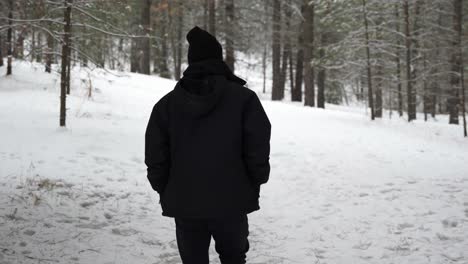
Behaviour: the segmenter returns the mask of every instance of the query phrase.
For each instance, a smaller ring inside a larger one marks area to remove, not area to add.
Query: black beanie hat
[[[188,56],[188,62],[189,64],[200,61],[210,59],[216,59],[223,60],[222,49],[221,45],[216,38],[206,31],[196,26],[190,30],[187,35],[186,38],[189,43]]]

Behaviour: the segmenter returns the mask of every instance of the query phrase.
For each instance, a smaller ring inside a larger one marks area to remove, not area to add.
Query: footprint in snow
[[[105,212],[104,215],[105,218],[109,220],[113,218],[113,215],[107,212]]]
[[[400,230],[401,230],[414,227],[414,225],[410,223],[400,223],[402,224],[398,224],[397,228]]]
[[[98,203],[97,201],[84,201],[86,202],[81,202],[80,205],[81,207],[86,208],[90,207]]]
[[[29,236],[33,236],[36,232],[33,230],[26,230],[22,233]]]
[[[359,243],[353,246],[353,249],[367,250],[372,244],[372,242],[359,242]]]
[[[126,229],[120,228],[113,228],[112,230],[112,234],[114,234],[124,236],[130,236],[135,234],[139,232],[138,231],[134,229],[130,228]]]
[[[464,259],[464,258],[463,254],[458,252],[459,253],[451,252],[445,252],[447,253],[442,253],[441,255],[446,258],[450,260],[450,261],[457,262]]]
[[[79,228],[90,229],[94,229],[96,230],[101,229],[109,225],[107,224],[109,223],[101,222],[93,222],[91,223],[84,223],[75,225],[75,227]]]
[[[388,193],[395,192],[399,192],[402,190],[399,188],[391,188],[387,189],[384,189],[379,192],[383,194]]]
[[[441,221],[443,222],[442,223],[445,228],[450,228],[457,227],[458,225],[458,221],[453,219],[445,219]]]

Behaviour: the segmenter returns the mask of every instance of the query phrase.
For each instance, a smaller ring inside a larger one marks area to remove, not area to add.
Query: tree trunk
[[[325,90],[326,74],[326,70],[324,66],[323,66],[325,58],[326,53],[325,51],[325,47],[327,44],[327,33],[322,32],[321,37],[321,47],[319,51],[320,63],[319,69],[317,75],[317,107],[321,108],[325,108]]]
[[[293,66],[294,62],[292,50],[293,50],[292,46],[291,45],[288,52],[289,64],[289,74],[290,88],[291,94],[294,89],[294,71]]]
[[[7,33],[7,71],[6,75],[11,75],[12,73],[12,29],[13,9],[13,0],[9,0],[9,13],[8,15],[9,19],[8,23],[9,25]]]
[[[411,52],[412,46],[411,33],[410,28],[409,9],[409,5],[408,0],[404,0],[404,4],[405,28],[405,33],[406,39],[405,37],[406,57],[406,68],[407,86],[407,90],[408,120],[409,122],[416,119],[416,104],[415,100],[416,94],[413,88],[413,78],[411,58],[412,56]]]
[[[281,54],[281,37],[280,33],[281,27],[281,13],[280,15],[281,8],[281,4],[280,0],[273,0],[273,14],[272,21],[273,25],[272,44],[272,71],[273,75],[272,94],[272,100],[282,100],[281,93],[281,84],[280,86],[281,76],[280,60]]]
[[[36,33],[33,26],[33,28],[31,30],[31,38],[30,59],[31,63],[32,61],[33,63],[36,56]]]
[[[264,45],[264,47],[262,59],[262,64],[263,82],[263,93],[266,93],[266,72],[267,64],[266,66],[267,56],[267,45]]]
[[[0,67],[3,67],[4,66],[3,55],[3,40],[1,32],[0,35]]]
[[[130,71],[133,72],[140,72],[139,56],[138,51],[139,51],[138,44],[138,39],[134,38],[131,39],[130,58]]]
[[[234,24],[235,20],[234,11],[234,0],[226,0],[225,3],[225,31],[226,29],[225,52],[226,56],[225,57],[225,62],[234,73],[235,68],[235,64],[234,43],[234,28],[236,28]]]
[[[314,69],[312,65],[312,61],[314,54],[314,19],[315,7],[313,2],[309,2],[309,0],[305,0],[304,31],[304,67],[304,75],[305,97],[304,104],[307,106],[315,106],[315,82]]]
[[[209,16],[209,0],[203,0],[203,9],[204,13],[203,18],[203,29],[207,30],[208,26]]]
[[[35,57],[36,62],[42,63],[43,54],[43,50],[42,45],[43,47],[42,40],[43,36],[41,32],[39,32],[41,31],[37,32],[36,41],[36,46],[38,47],[35,53],[36,55],[36,59]]]
[[[150,69],[151,47],[151,40],[150,36],[151,32],[151,18],[150,14],[151,6],[151,0],[145,0],[142,11],[141,20],[141,24],[143,28],[143,32],[145,36],[144,38],[141,38],[141,73],[149,75],[150,73]]]
[[[301,19],[300,27],[299,31],[298,38],[296,61],[296,72],[294,89],[292,89],[291,94],[291,101],[298,101],[298,102],[302,101],[302,84],[303,78],[304,46],[304,42],[303,35],[305,31],[305,23],[303,19]],[[301,12],[303,18],[305,15],[306,5],[305,1],[301,6]]]
[[[207,0],[209,1],[208,5],[209,11],[209,18],[208,27],[208,31],[211,35],[216,36],[216,27],[215,29],[216,21],[216,17],[215,0]]]
[[[183,0],[179,0],[178,10],[177,15],[178,13],[178,17],[177,38],[177,59],[175,72],[176,80],[180,80],[181,76],[182,52],[182,46],[183,38],[182,40],[183,20],[183,13],[184,15],[183,9],[184,5],[183,4]],[[209,1],[213,1],[215,0],[211,0]]]
[[[161,58],[159,58],[159,72],[161,77],[166,78],[170,78],[170,73],[168,65],[169,53],[168,55],[167,36],[167,29],[168,13],[167,9],[166,9],[163,16],[163,20],[160,21],[161,25],[161,54]]]
[[[400,57],[401,51],[400,45],[401,45],[399,36],[397,36],[396,49],[396,62],[395,60],[396,66],[397,90],[398,110],[398,112],[400,117],[403,116],[403,95],[402,91],[401,72],[401,61]],[[395,5],[396,26],[396,32],[399,33],[400,31],[400,23],[399,8],[400,4],[398,1]]]
[[[288,0],[287,5],[284,12],[285,14],[285,26],[283,32],[283,42],[284,46],[283,47],[282,62],[280,80],[280,85],[281,99],[283,99],[284,98],[286,79],[288,71],[289,62],[291,58],[290,59],[291,49],[291,37],[290,39],[291,34],[290,31],[291,31],[290,27],[291,17],[291,2],[292,1]]]
[[[372,76],[371,65],[369,41],[369,37],[368,22],[367,13],[366,0],[363,0],[363,10],[364,18],[365,32],[366,50],[367,72],[368,94],[368,101],[371,113],[371,120],[374,120],[375,118],[374,106],[373,97]]]
[[[71,67],[72,55],[71,51],[71,47],[72,43],[71,36],[72,32],[70,27],[70,34],[69,32],[70,37],[68,45],[68,53],[67,58],[68,56],[67,63],[67,67],[66,88],[66,92],[68,96],[70,94],[70,90],[71,74],[70,75]]]
[[[383,73],[382,70],[382,65],[377,65],[376,68],[376,73],[375,98],[375,118],[382,118],[383,114],[383,107],[382,78]]]
[[[47,45],[45,70],[45,72],[51,73],[51,68],[53,57],[53,44],[54,40],[52,35],[48,33],[47,36]]]
[[[71,31],[71,24],[72,0],[64,0],[65,9],[64,10],[64,22],[65,20],[64,29],[62,48],[61,71],[61,83],[60,106],[60,118],[59,120],[60,126],[64,127],[66,124],[66,97],[67,83],[70,77],[67,73],[67,67],[69,58],[69,54]]]
[[[453,32],[454,32],[452,44],[451,55],[451,66],[450,83],[451,87],[449,95],[447,102],[449,110],[449,124],[459,124],[459,94],[460,84],[462,81],[459,75],[462,71],[461,67],[462,63],[461,58],[461,49],[462,19],[462,0],[453,0],[454,9],[453,24]]]

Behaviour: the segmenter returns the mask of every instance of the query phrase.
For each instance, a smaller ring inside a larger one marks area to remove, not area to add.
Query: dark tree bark
[[[206,31],[208,27],[209,15],[209,0],[203,0],[203,9],[204,13],[203,20],[203,27]]]
[[[13,0],[9,0],[9,15],[8,13],[9,21],[8,20],[9,27],[7,33],[7,70],[6,75],[11,75],[12,73],[12,40],[12,29],[13,9]]]
[[[72,2],[74,0],[64,0],[64,7],[65,5],[64,14],[64,30],[62,48],[61,71],[61,84],[60,107],[60,115],[59,124],[64,127],[66,124],[66,100],[67,84],[69,81],[70,76],[67,73],[67,68],[69,61],[69,55],[71,31],[71,24]]]
[[[36,56],[36,33],[33,27],[31,30],[31,40],[30,57],[30,61],[33,62]]]
[[[216,36],[216,15],[215,0],[207,0],[210,2],[208,3],[209,13],[208,32],[214,36]]]
[[[131,48],[130,53],[131,51],[130,60],[130,71],[133,72],[141,72],[140,68],[140,64],[139,43],[138,39],[134,38],[132,38],[131,41]]]
[[[51,73],[51,68],[53,57],[54,40],[52,35],[51,34],[47,34],[47,49],[45,58],[46,58],[45,68],[45,72]]]
[[[225,49],[225,62],[234,73],[235,67],[234,41],[235,37],[234,36],[234,29],[236,28],[234,25],[235,18],[234,11],[234,0],[225,0],[225,28],[226,32]]]
[[[376,73],[375,80],[376,78],[375,87],[375,114],[375,118],[382,118],[383,114],[383,99],[382,84],[382,80],[383,74],[381,65],[377,65],[376,68]]]
[[[13,54],[15,58],[22,59],[24,58],[24,43],[26,31],[27,31],[25,26],[24,26],[20,33],[17,36],[15,45],[13,49]]]
[[[294,61],[293,54],[292,49],[293,51],[292,45],[288,52],[289,64],[288,69],[289,67],[289,73],[290,89],[291,93],[295,88],[294,87],[294,65],[293,67]]]
[[[405,37],[406,59],[406,67],[407,89],[407,102],[408,120],[409,122],[416,119],[416,101],[415,103],[416,95],[415,91],[413,88],[413,81],[412,64],[411,60],[412,56],[411,52],[412,50],[412,44],[410,27],[409,6],[408,0],[404,0],[404,4],[403,7],[404,11],[405,27],[405,33],[406,39]]]
[[[401,72],[401,61],[400,57],[401,51],[400,45],[401,45],[399,36],[397,36],[396,49],[396,55],[395,59],[396,67],[397,89],[398,111],[400,117],[403,116],[403,95],[402,91]],[[399,10],[400,4],[398,1],[395,5],[396,27],[396,32],[400,33],[400,19]]]
[[[1,32],[0,35],[0,67],[3,67],[4,66],[3,55],[3,40]]]
[[[281,57],[281,36],[280,32],[281,28],[281,4],[280,0],[273,0],[273,11],[272,22],[273,26],[272,43],[272,68],[273,72],[272,96],[272,100],[282,100],[281,91],[281,83],[280,85],[281,77],[281,67],[280,63]]]
[[[68,53],[67,57],[68,57],[67,63],[67,67],[66,88],[66,92],[68,96],[70,93],[70,89],[71,73],[70,75],[71,67],[72,55],[71,48],[72,44],[71,35],[72,35],[71,26],[70,29],[69,35],[70,37],[68,45]]]
[[[375,120],[375,115],[373,97],[372,76],[371,66],[369,40],[369,35],[368,22],[367,13],[366,0],[362,0],[363,5],[363,9],[364,19],[365,30],[366,52],[367,72],[368,94],[368,101],[371,113],[371,120]]]
[[[36,62],[42,62],[43,54],[42,45],[43,47],[42,40],[42,34],[41,32],[37,32],[36,43],[37,48],[35,53],[36,57],[36,59],[35,57]]]
[[[141,73],[149,75],[150,73],[150,66],[151,50],[151,46],[150,44],[151,40],[150,36],[151,32],[151,18],[150,14],[151,6],[151,0],[145,0],[143,6],[141,19],[141,23],[143,27],[143,32],[145,36],[144,38],[141,38],[141,56],[142,54],[141,63]]]
[[[456,5],[459,7],[457,17],[458,20],[460,25],[457,29],[459,29],[457,33],[459,42],[460,64],[459,71],[460,69],[461,87],[461,109],[462,113],[463,125],[464,137],[468,137],[467,129],[466,112],[466,106],[465,89],[464,74],[463,53],[463,48],[461,39],[462,39],[463,30],[462,26],[463,12],[463,4],[462,0],[458,0],[459,3]]]
[[[268,45],[267,34],[269,23],[268,24],[269,16],[266,11],[264,16],[263,31],[264,41],[263,45],[262,64],[263,85],[263,91],[261,92],[266,93],[266,77],[267,79],[266,72],[267,67]],[[270,0],[263,0],[264,9],[267,11],[270,3]]]
[[[328,41],[327,38],[328,37],[326,32],[322,32],[321,37],[321,47],[319,51],[320,63],[320,64],[317,75],[317,107],[321,108],[325,108],[325,91],[326,73],[326,69],[323,65],[326,53],[325,50],[325,45],[326,47]]]
[[[177,59],[175,71],[176,80],[180,80],[181,76],[182,52],[182,45],[183,41],[182,34],[184,20],[183,19],[183,14],[184,14],[183,10],[184,6],[183,4],[183,0],[179,0],[178,10],[177,15],[178,13],[178,17],[177,38]],[[210,0],[213,1],[215,0]]]
[[[424,78],[423,83],[423,104],[424,120],[427,121],[428,119],[429,112],[430,106],[430,100],[431,98],[429,92],[431,91],[429,91],[427,83],[426,78]],[[423,71],[426,72],[427,72],[427,64],[426,51],[423,51]]]
[[[314,53],[314,18],[315,8],[314,3],[307,0],[305,0],[304,29],[304,79],[304,87],[305,85],[304,94],[305,94],[304,103],[307,106],[315,106],[315,82],[314,69],[312,65],[312,61]]]
[[[161,32],[161,41],[160,39],[161,47],[161,56],[158,61],[159,61],[159,66],[158,64],[160,76],[164,78],[170,78],[170,73],[168,65],[168,61],[169,57],[167,42],[167,27],[168,15],[168,11],[167,9],[162,12],[164,12],[163,16],[163,20],[160,20]]]
[[[301,20],[298,38],[296,61],[296,72],[294,89],[291,90],[291,101],[298,101],[298,102],[302,101],[302,89],[303,73],[304,51],[304,43],[303,34],[305,31],[305,24],[304,20]],[[306,5],[305,1],[301,6],[301,12],[303,18],[305,15]]]
[[[462,19],[462,0],[453,0],[454,9],[453,24],[453,30],[454,34],[453,36],[451,54],[451,58],[450,62],[451,66],[450,83],[451,87],[449,95],[447,101],[449,113],[449,124],[459,124],[459,97],[460,83],[464,81],[459,76],[462,70],[461,67],[462,63],[461,58],[461,49]]]
[[[283,32],[283,49],[282,60],[280,80],[280,86],[281,98],[283,99],[284,97],[286,80],[290,58],[291,52],[291,40],[290,36],[291,12],[290,5],[291,7],[291,2],[292,1],[288,0],[286,9],[285,7],[284,9],[285,19],[285,26]]]

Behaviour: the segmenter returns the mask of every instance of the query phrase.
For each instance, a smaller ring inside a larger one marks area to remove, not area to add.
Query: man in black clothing
[[[222,58],[222,47],[215,37],[195,26],[186,36],[189,43],[188,57],[189,67],[183,72],[183,77],[176,85],[174,89],[159,100],[154,107],[147,127],[145,141],[145,162],[148,168],[148,179],[153,189],[159,193],[162,215],[175,218],[177,243],[183,264],[204,264],[209,262],[208,250],[212,236],[215,241],[215,247],[220,256],[221,263],[245,263],[246,253],[249,248],[247,214],[259,209],[260,185],[268,181],[270,169],[269,161],[271,125],[256,93],[244,86],[246,82],[233,74]]]

